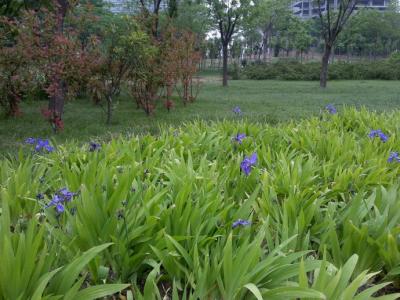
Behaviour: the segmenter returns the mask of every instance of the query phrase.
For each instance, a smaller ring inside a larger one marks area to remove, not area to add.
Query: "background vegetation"
[[[257,62],[249,64],[243,69],[237,66],[231,69],[232,78],[238,79],[242,76],[249,79],[264,80],[268,80],[272,79],[279,80],[320,80],[320,64],[316,62],[301,63],[295,60],[285,60],[283,59],[276,62],[270,63]],[[340,62],[331,63],[328,76],[330,80],[400,80],[400,56],[396,52],[390,58],[378,61],[360,61],[351,63],[349,62]]]

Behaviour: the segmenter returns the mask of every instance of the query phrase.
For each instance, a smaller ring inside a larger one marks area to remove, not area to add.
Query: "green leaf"
[[[248,289],[257,299],[258,300],[263,300],[262,294],[261,293],[257,286],[251,283],[247,284],[243,286]]]
[[[106,244],[94,247],[85,252],[68,265],[59,273],[58,273],[49,289],[57,294],[66,294],[73,285],[76,280],[83,269],[97,254],[109,247],[113,243]]]
[[[282,287],[269,290],[262,293],[264,299],[269,299],[269,297],[273,298],[274,297],[278,297],[282,299],[289,298],[308,298],[323,299],[327,299],[324,294],[318,291],[312,289],[306,288],[297,287],[293,287],[287,286],[289,287]]]
[[[37,287],[31,298],[31,300],[41,300],[42,298],[43,293],[48,283],[53,276],[63,268],[59,268],[54,270],[53,271],[42,276],[41,279],[40,279]]]
[[[131,285],[127,284],[103,284],[105,285],[92,286],[78,292],[75,299],[80,300],[92,300],[107,296],[112,295],[125,289],[129,287]]]

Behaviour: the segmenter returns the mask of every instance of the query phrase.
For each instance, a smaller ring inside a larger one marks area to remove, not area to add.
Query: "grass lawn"
[[[74,140],[81,142],[93,139],[107,139],[116,134],[137,134],[146,132],[157,133],[159,127],[163,124],[176,126],[182,123],[197,119],[212,120],[235,118],[232,112],[233,107],[240,106],[244,113],[244,117],[250,120],[273,123],[301,118],[316,114],[328,103],[334,103],[339,109],[343,105],[365,106],[378,111],[396,109],[400,107],[400,82],[394,81],[342,81],[330,82],[327,90],[321,90],[316,82],[258,81],[241,80],[237,81],[230,81],[229,88],[223,88],[218,77],[208,76],[196,103],[184,107],[178,101],[174,110],[169,113],[160,105],[153,117],[147,117],[142,110],[136,110],[134,101],[125,95],[121,96],[116,103],[113,122],[110,126],[105,125],[105,114],[102,108],[94,105],[88,100],[80,100],[72,101],[66,104],[64,120],[65,130],[54,137],[49,126],[40,114],[40,108],[46,106],[46,102],[24,103],[22,107],[24,115],[17,119],[0,119],[0,153],[7,153],[15,151],[19,145],[28,137],[49,137],[59,142]]]

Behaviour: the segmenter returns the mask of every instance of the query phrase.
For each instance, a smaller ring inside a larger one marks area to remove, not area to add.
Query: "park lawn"
[[[210,121],[216,120],[237,118],[231,110],[238,105],[243,111],[243,117],[253,121],[275,123],[295,120],[317,114],[329,103],[335,104],[339,109],[344,105],[360,107],[364,106],[372,110],[380,111],[398,109],[400,105],[400,81],[336,81],[330,82],[327,90],[321,90],[316,82],[264,81],[254,81],[246,80],[230,81],[228,88],[222,88],[219,77],[207,76],[196,102],[185,107],[177,100],[175,107],[169,114],[160,103],[153,116],[147,117],[142,110],[137,110],[133,99],[126,95],[122,95],[117,99],[112,124],[108,126],[105,123],[105,114],[102,107],[93,105],[91,101],[82,99],[68,102],[65,107],[64,121],[65,125],[64,131],[56,135],[53,134],[49,125],[40,114],[40,107],[46,107],[46,101],[26,103],[22,104],[23,116],[16,119],[0,119],[0,154],[14,153],[27,137],[34,137],[51,138],[57,143],[74,140],[80,143],[98,139],[107,140],[114,136],[121,134],[135,134],[148,133],[157,134],[161,125],[167,125],[178,126],[183,123],[199,119]]]

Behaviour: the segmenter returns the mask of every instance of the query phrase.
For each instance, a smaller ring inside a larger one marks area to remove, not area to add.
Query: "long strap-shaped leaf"
[[[98,246],[94,247],[85,252],[71,263],[64,268],[60,273],[58,273],[50,285],[49,290],[56,294],[66,294],[72,286],[76,280],[83,268],[99,253],[111,245],[113,243],[108,243]]]
[[[92,300],[111,295],[116,293],[130,286],[128,285],[130,284],[103,284],[105,285],[101,285],[89,287],[83,290],[82,290],[76,294],[75,300]]]

